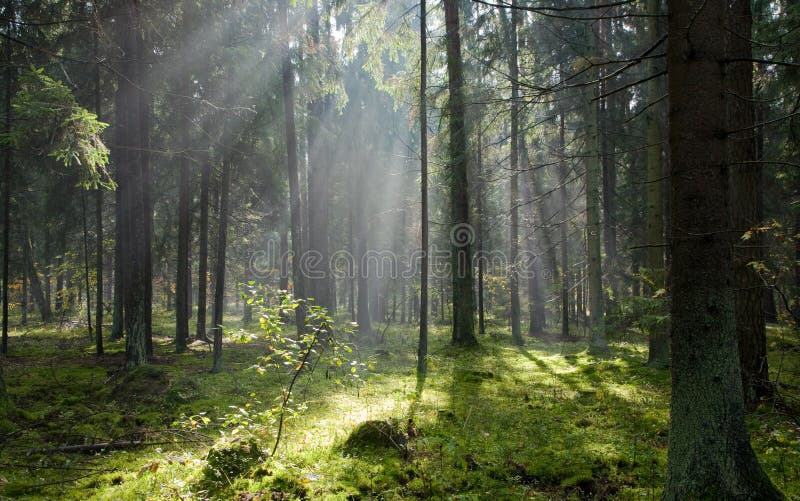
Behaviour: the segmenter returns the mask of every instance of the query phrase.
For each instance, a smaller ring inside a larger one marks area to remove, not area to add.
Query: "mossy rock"
[[[135,369],[125,374],[121,381],[113,388],[112,395],[115,400],[128,402],[132,400],[157,402],[162,400],[162,396],[167,390],[169,386],[169,379],[167,374],[164,369],[146,365]]]
[[[343,445],[342,450],[348,453],[366,449],[389,449],[394,448],[402,451],[406,449],[408,442],[408,434],[401,428],[400,421],[394,418],[387,420],[372,420],[366,421],[358,425],[355,430],[351,433]]]
[[[234,441],[215,446],[208,453],[206,458],[207,464],[203,471],[204,478],[210,482],[226,484],[248,472],[267,458],[254,440],[249,441]]]

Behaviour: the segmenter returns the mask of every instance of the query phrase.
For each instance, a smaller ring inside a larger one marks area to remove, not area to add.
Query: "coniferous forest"
[[[0,499],[100,500],[491,499],[800,500],[800,5],[782,0],[0,0],[0,190],[2,337],[0,348]]]

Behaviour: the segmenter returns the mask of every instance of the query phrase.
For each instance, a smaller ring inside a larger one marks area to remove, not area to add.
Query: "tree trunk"
[[[133,55],[120,63],[116,98],[115,146],[112,150],[113,163],[117,167],[121,206],[119,213],[121,217],[121,262],[123,290],[122,298],[126,336],[126,364],[130,368],[146,364],[149,356],[148,341],[150,333],[150,300],[152,291],[148,283],[151,277],[148,247],[151,227],[147,216],[149,209],[147,158],[143,151],[147,143],[146,117],[147,109],[140,84],[143,80],[143,70],[140,58],[143,53],[141,36],[139,2],[130,0],[123,3],[118,12],[117,42],[124,53]]]
[[[449,160],[449,179],[451,214],[451,246],[452,254],[451,263],[452,277],[453,319],[452,340],[454,344],[464,346],[477,344],[474,331],[474,316],[475,312],[472,269],[472,246],[474,238],[474,231],[469,225],[469,209],[467,167],[467,152],[464,85],[460,37],[460,24],[457,0],[444,0],[447,53],[448,85],[450,94],[447,106],[450,135],[448,156]]]
[[[420,135],[420,187],[421,209],[420,215],[421,223],[421,245],[422,249],[420,276],[420,316],[418,354],[417,370],[419,374],[425,374],[427,370],[428,334],[428,304],[429,256],[428,185],[428,132],[427,97],[427,0],[420,0],[420,87],[419,91]],[[405,284],[403,290],[403,299],[405,302]],[[402,312],[405,318],[405,305]]]
[[[207,310],[208,275],[208,251],[209,199],[209,189],[211,173],[211,163],[209,158],[204,158],[201,174],[199,237],[198,289],[197,308],[197,317],[195,338],[199,340],[207,340],[206,326]]]
[[[228,139],[223,146],[225,150],[222,166],[220,189],[220,207],[219,212],[218,235],[213,313],[213,365],[212,372],[216,373],[222,371],[222,347],[224,304],[227,236],[229,211],[229,195],[231,180],[231,165]]]
[[[104,296],[104,261],[103,256],[104,252],[103,203],[103,189],[98,187],[95,191],[95,259],[96,277],[95,324],[96,354],[99,356],[104,354],[103,337],[103,324],[104,312],[103,308]],[[102,120],[102,92],[100,76],[100,64],[94,67],[94,109],[98,119]],[[95,58],[99,58],[98,45],[99,27],[95,25],[95,31],[93,35],[93,50]],[[49,290],[49,278],[46,274],[47,288]],[[49,296],[46,299],[49,306]]]
[[[308,174],[308,221],[309,231],[308,250],[316,255],[309,262],[312,266],[308,280],[309,295],[314,298],[315,303],[332,312],[333,307],[330,295],[331,270],[329,268],[329,238],[328,233],[330,169],[326,164],[331,156],[328,150],[328,142],[323,134],[322,125],[326,123],[329,113],[327,99],[323,97],[315,100],[309,105],[309,117],[307,127],[308,157],[309,161]],[[316,47],[321,47],[320,25],[318,0],[314,0],[310,6],[309,29],[312,41]],[[327,43],[323,47],[330,47]]]
[[[292,272],[294,296],[297,300],[305,297],[305,279],[302,272],[301,265],[303,250],[302,225],[302,204],[299,180],[299,168],[297,152],[297,138],[295,126],[294,107],[294,71],[289,48],[282,63],[282,81],[285,128],[285,135],[287,151],[287,169],[289,182],[292,261]],[[305,328],[305,315],[304,308],[298,306],[295,311],[296,315],[296,324],[298,332]],[[289,33],[289,0],[283,0],[283,8],[282,19],[287,37]]]
[[[189,142],[188,132],[190,125],[187,106],[179,106],[180,120],[180,142],[182,151],[179,158],[178,230],[177,254],[176,289],[175,301],[176,309],[176,331],[175,344],[177,353],[181,353],[186,350],[189,333],[189,321],[191,314],[189,306],[189,278],[190,274],[189,261],[189,251],[191,235],[190,204],[192,195],[190,169],[188,154]]]
[[[3,355],[8,353],[8,343],[9,283],[10,275],[9,271],[10,255],[10,211],[12,158],[13,150],[9,144],[4,150],[3,185],[3,269],[2,298],[3,302],[2,311],[2,341],[0,345],[0,351]],[[11,131],[12,115],[12,98],[16,82],[16,73],[12,64],[7,64],[5,75],[5,110],[4,131],[7,135]],[[7,17],[14,19],[14,2],[7,0],[5,5],[8,10]],[[6,40],[5,49],[7,53],[7,61],[12,57],[11,40]]]
[[[28,278],[30,282],[32,295],[39,311],[42,321],[46,323],[52,321],[52,313],[45,299],[41,282],[35,266],[33,245],[28,228],[25,226],[24,231],[25,238],[23,244],[26,248],[25,254],[26,258],[26,262],[24,265],[27,269]]]
[[[484,336],[486,327],[485,314],[485,301],[484,280],[485,266],[487,260],[484,255],[484,242],[485,230],[483,200],[484,197],[483,190],[485,180],[483,176],[483,134],[482,125],[479,120],[477,128],[477,143],[476,148],[477,152],[476,171],[476,207],[477,229],[476,233],[477,239],[478,272],[477,281],[477,298],[478,316],[479,334]]]
[[[604,299],[602,282],[601,235],[600,207],[601,203],[600,184],[602,176],[599,152],[598,117],[599,99],[598,101],[599,84],[586,87],[584,92],[585,102],[588,107],[586,117],[586,145],[585,152],[586,214],[587,224],[586,229],[587,251],[587,283],[590,320],[589,328],[591,336],[589,352],[595,355],[604,355],[608,350],[604,322]],[[591,28],[587,26],[587,41],[594,49],[596,57],[600,54],[599,42]],[[596,67],[588,71],[590,80],[595,81],[599,77]]]
[[[672,260],[671,278],[671,361],[672,387],[667,479],[662,499],[783,499],[760,467],[751,447],[745,421],[735,316],[735,298],[732,286],[729,204],[729,170],[726,164],[726,139],[720,132],[726,130],[725,61],[728,56],[723,42],[726,38],[726,2],[722,0],[672,0],[670,4],[669,33],[667,56],[669,70],[671,175],[672,196],[671,205],[672,237],[670,241]]]
[[[117,340],[122,339],[124,330],[123,293],[123,266],[124,258],[122,252],[123,238],[122,229],[124,225],[124,219],[125,215],[123,214],[122,189],[118,187],[115,191],[115,237],[113,273],[114,277],[113,288],[113,304],[111,340]],[[57,270],[56,289],[56,311],[60,311],[60,290],[61,272]],[[122,173],[119,167],[115,166],[118,183]]]
[[[646,185],[647,221],[647,269],[648,277],[652,282],[651,295],[665,287],[664,240],[664,220],[662,195],[664,187],[664,170],[662,162],[662,131],[659,125],[660,113],[655,103],[660,97],[660,86],[657,79],[651,79],[647,86],[647,93],[651,106],[646,117],[647,178]],[[649,333],[648,366],[659,369],[669,367],[669,333],[665,326],[654,326]],[[650,44],[655,44],[662,36],[661,24],[658,18],[652,17],[647,19]],[[648,0],[648,11],[654,13],[661,12],[661,0]],[[655,74],[659,69],[655,59],[647,60],[648,74]]]
[[[90,340],[93,338],[92,319],[91,298],[90,276],[89,271],[90,267],[88,225],[86,206],[86,190],[81,191],[81,208],[83,231],[84,282],[85,286],[86,302],[86,314],[88,335]],[[43,303],[45,302],[43,297]]]
[[[567,210],[568,209],[566,184],[569,172],[566,160],[565,123],[564,104],[559,112],[559,143],[558,147],[559,157],[559,184],[560,214],[561,222],[559,226],[560,237],[561,265],[561,335],[563,339],[569,338],[569,325],[570,299],[569,271],[568,224],[569,220]]]
[[[763,306],[763,284],[758,272],[751,267],[750,263],[763,261],[763,238],[760,231],[751,231],[760,225],[762,216],[762,166],[754,163],[756,159],[756,140],[753,127],[755,122],[753,100],[753,71],[751,39],[752,35],[752,14],[749,0],[733,0],[728,22],[728,57],[741,60],[727,64],[727,90],[728,130],[738,131],[728,136],[728,159],[731,164],[731,201],[733,233],[733,269],[735,288],[735,304],[737,333],[744,400],[747,408],[755,408],[761,398],[771,395],[767,357],[765,316]],[[748,232],[749,238],[742,238]]]
[[[511,90],[510,117],[511,126],[510,141],[510,168],[511,172],[509,205],[510,210],[508,284],[510,296],[510,324],[513,344],[522,346],[524,342],[521,331],[518,258],[519,258],[519,169],[520,148],[519,115],[519,77],[518,54],[518,34],[519,12],[516,0],[512,0],[511,21],[506,31]]]

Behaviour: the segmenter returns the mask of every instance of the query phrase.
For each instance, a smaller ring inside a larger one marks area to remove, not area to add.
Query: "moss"
[[[204,479],[212,483],[229,483],[248,472],[267,458],[255,441],[245,441],[235,440],[230,442],[223,443],[216,446],[209,451],[206,458],[206,466],[203,470]]]

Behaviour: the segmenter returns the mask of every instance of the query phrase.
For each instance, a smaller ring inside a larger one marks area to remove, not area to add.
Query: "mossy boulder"
[[[217,445],[209,451],[206,460],[207,464],[203,471],[204,478],[209,481],[217,483],[222,482],[227,483],[247,473],[262,462],[266,460],[266,456],[255,441],[251,440],[247,441],[236,440]]]
[[[400,420],[394,419],[384,420],[372,420],[366,421],[358,425],[355,429],[348,437],[342,447],[343,451],[349,453],[365,449],[395,448],[402,451],[406,450],[408,444],[409,436],[406,430],[402,429]]]

